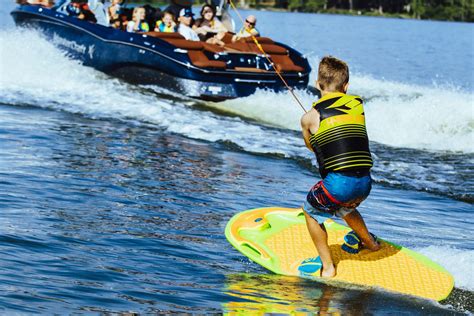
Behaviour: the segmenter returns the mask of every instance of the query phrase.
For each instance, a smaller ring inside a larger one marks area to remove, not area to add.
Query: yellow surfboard
[[[330,282],[338,281],[363,286],[378,287],[391,291],[440,301],[446,298],[452,290],[454,285],[454,278],[445,269],[424,256],[406,248],[394,244],[379,238],[382,248],[375,253],[364,249],[357,254],[350,254],[342,250],[343,238],[351,229],[328,219],[325,223],[328,234],[328,241],[333,259],[337,267],[337,274]],[[301,209],[274,207],[252,209],[239,213],[232,217],[226,227],[225,233],[228,240],[233,246],[250,259],[277,274],[302,277],[322,280],[319,276],[320,260],[316,249],[307,230],[304,215]]]

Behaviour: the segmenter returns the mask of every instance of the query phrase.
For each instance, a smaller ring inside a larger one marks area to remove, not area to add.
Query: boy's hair
[[[331,56],[324,56],[319,65],[318,74],[318,80],[320,88],[325,91],[336,92],[344,92],[344,85],[349,82],[349,69],[347,64],[343,61]]]

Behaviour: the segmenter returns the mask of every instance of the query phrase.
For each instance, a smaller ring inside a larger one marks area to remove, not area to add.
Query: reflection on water
[[[321,284],[311,287],[307,286],[310,282],[294,277],[267,275],[239,274],[235,274],[227,276],[226,289],[225,293],[236,299],[223,305],[225,312],[229,315],[265,314],[274,313],[294,314],[296,312],[317,312],[321,314],[329,313],[332,315],[341,315],[341,310],[335,304],[333,298],[338,295],[340,296],[342,292],[333,287],[327,285]]]
[[[429,301],[379,291],[372,289],[366,289],[362,292],[360,287],[336,287],[319,282],[293,277],[269,274],[265,275],[244,273],[227,275],[224,292],[233,299],[221,305],[226,315],[268,315],[272,314],[287,315],[312,314],[323,315],[365,315],[384,310],[394,313],[417,313],[422,312],[432,315],[445,315],[453,311],[441,310],[437,304]]]

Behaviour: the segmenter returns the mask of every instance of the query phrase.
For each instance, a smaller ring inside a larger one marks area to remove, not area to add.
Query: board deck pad
[[[328,234],[328,242],[334,262],[337,268],[337,275],[329,281],[337,281],[364,286],[379,287],[386,290],[440,301],[446,298],[452,290],[454,283],[453,277],[442,267],[424,256],[413,251],[378,238],[382,248],[374,253],[368,250],[362,250],[357,254],[351,254],[340,249],[345,236],[351,229],[328,219],[325,223]],[[225,233],[228,240],[235,248],[255,262],[275,273],[284,275],[295,276],[320,280],[319,271],[321,263],[316,249],[307,230],[304,214],[301,209],[274,207],[268,207],[249,210],[236,214],[227,224]]]

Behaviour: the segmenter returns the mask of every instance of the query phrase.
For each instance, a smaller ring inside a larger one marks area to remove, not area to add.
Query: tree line
[[[234,2],[239,4],[257,8],[266,7],[272,7],[291,11],[306,12],[335,13],[344,13],[364,15],[397,16],[406,18],[427,19],[474,22],[474,0],[275,0],[271,1],[265,0],[234,0]]]
[[[474,22],[474,0],[232,0],[236,6],[246,8],[260,8],[275,9],[302,12],[327,13],[335,13],[361,15],[371,15],[421,19],[426,19],[454,21]],[[170,0],[127,0],[132,2],[167,4]],[[193,3],[197,5],[206,2],[206,0],[189,0],[185,1],[173,0],[177,2],[186,2]]]

